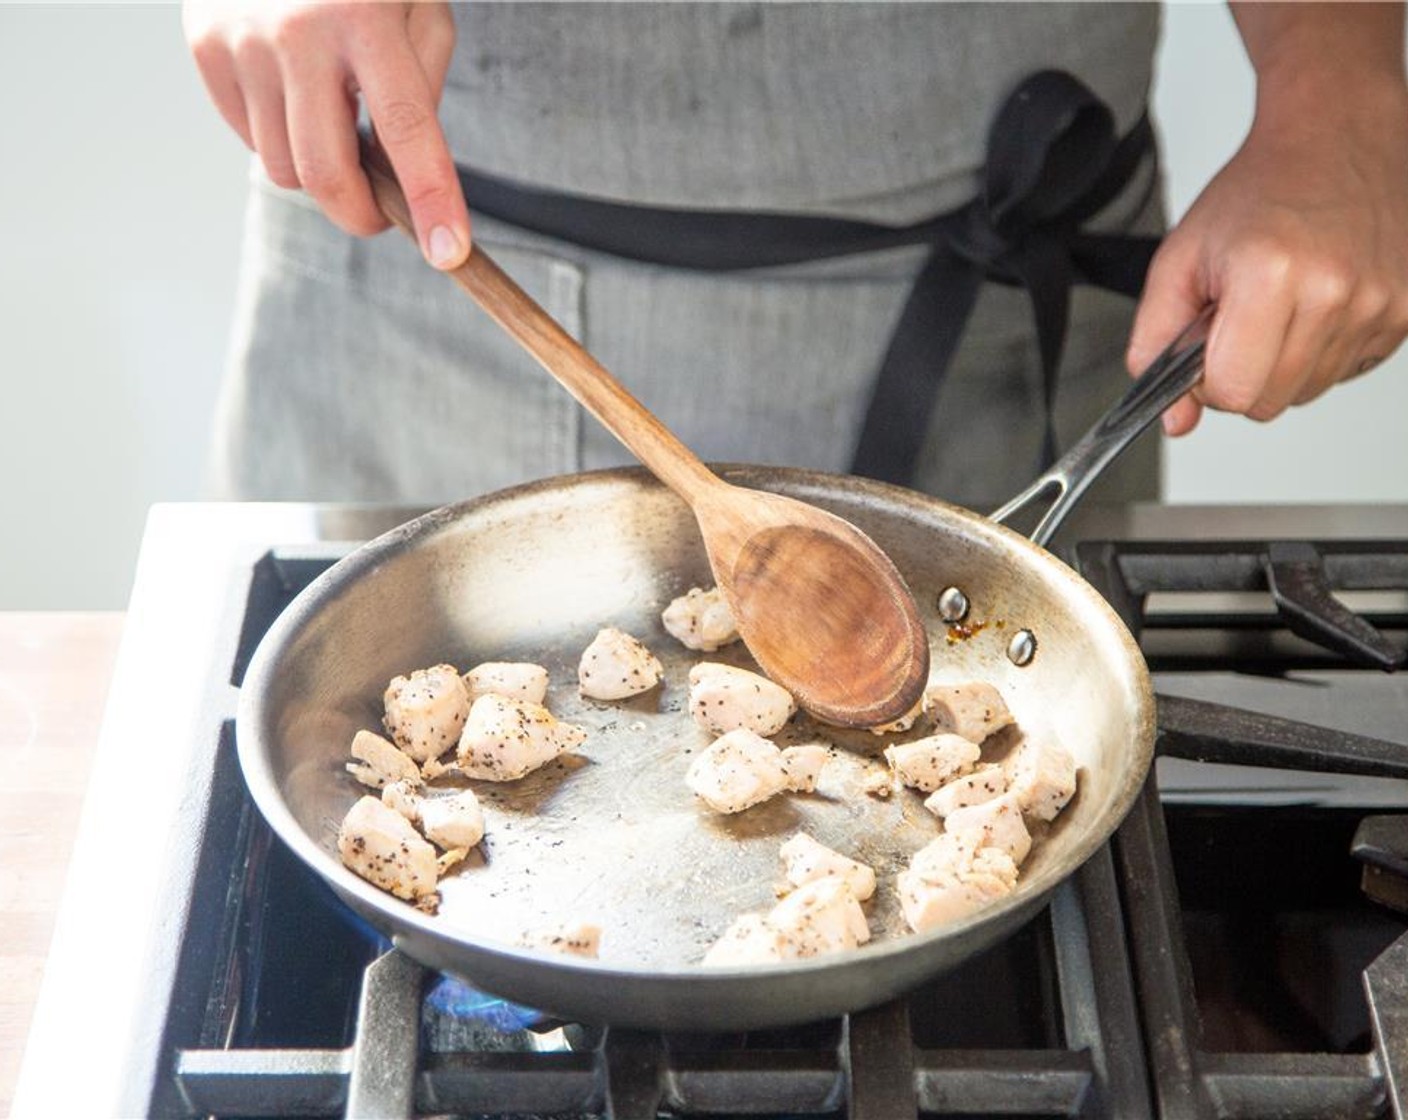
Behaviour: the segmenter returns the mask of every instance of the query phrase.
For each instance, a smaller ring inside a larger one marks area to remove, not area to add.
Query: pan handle
[[[1051,503],[1030,534],[1032,542],[1045,546],[1092,482],[1146,427],[1202,379],[1204,351],[1215,306],[1209,305],[1188,325],[1133,383],[1121,399],[1061,458],[1019,494],[989,516],[1001,524],[1016,513],[1049,497]]]

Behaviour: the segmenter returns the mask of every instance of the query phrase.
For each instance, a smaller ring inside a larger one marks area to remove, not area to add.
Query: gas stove
[[[1049,906],[1014,937],[888,1006],[798,1028],[720,1035],[671,1035],[561,1022],[422,969],[358,920],[272,836],[247,796],[234,754],[233,708],[244,666],[265,628],[301,588],[354,545],[413,516],[413,510],[297,506],[159,506],[150,518],[74,862],[15,1103],[15,1115],[293,1116],[450,1114],[501,1117],[687,1118],[824,1116],[857,1120],[986,1117],[1408,1117],[1408,675],[1383,672],[1408,645],[1408,507],[1141,507],[1085,510],[1057,547],[1109,599],[1140,639],[1161,696],[1160,758],[1142,796],[1114,839],[1056,892]]]

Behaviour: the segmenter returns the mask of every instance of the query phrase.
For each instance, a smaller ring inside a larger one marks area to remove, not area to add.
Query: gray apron
[[[442,111],[457,155],[485,171],[573,193],[666,206],[723,206],[902,222],[960,204],[974,191],[992,109],[1027,71],[1055,64],[1077,73],[1109,103],[1122,129],[1142,112],[1157,24],[1154,9],[1103,6],[637,5],[474,5],[461,13],[460,44]],[[257,181],[252,193],[234,346],[216,434],[215,485],[227,497],[445,502],[536,477],[628,461],[611,439],[397,234],[360,242],[340,235],[301,197]],[[847,469],[880,357],[924,254],[911,248],[745,273],[706,274],[626,261],[475,216],[475,237],[700,455],[710,459]],[[990,507],[1029,477],[1039,453],[1041,384],[1030,311],[1022,292],[989,284],[982,289],[932,416],[914,485],[966,505]],[[1076,288],[1055,413],[1057,435],[1067,441],[1120,391],[1132,303],[1123,297]],[[1097,229],[1157,232],[1162,226],[1151,164],[1091,224]],[[1157,496],[1157,443],[1148,440],[1104,483],[1106,499]]]

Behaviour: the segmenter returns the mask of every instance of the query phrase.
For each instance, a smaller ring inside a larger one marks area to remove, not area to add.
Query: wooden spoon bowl
[[[893,564],[865,534],[839,517],[790,498],[731,485],[713,473],[480,249],[449,275],[652,472],[689,504],[699,523],[713,573],[735,616],[741,637],[765,673],[793,694],[800,706],[826,722],[845,727],[873,727],[901,718],[919,702],[929,673],[929,645],[913,598]],[[414,236],[409,210],[388,160],[374,142],[363,140],[362,158],[380,208],[395,225]]]
[[[843,519],[794,499],[719,482],[717,490],[696,494],[691,506],[700,526],[714,575],[729,603],[746,646],[770,677],[789,689],[803,708],[829,723],[851,727],[872,727],[900,718],[918,702],[929,674],[928,640],[908,588],[892,563],[868,536]]]

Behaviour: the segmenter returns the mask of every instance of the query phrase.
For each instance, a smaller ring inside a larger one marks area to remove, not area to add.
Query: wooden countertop
[[[121,613],[0,613],[0,771],[5,775],[0,787],[0,1116],[8,1116],[25,1042],[62,893],[124,618]]]

